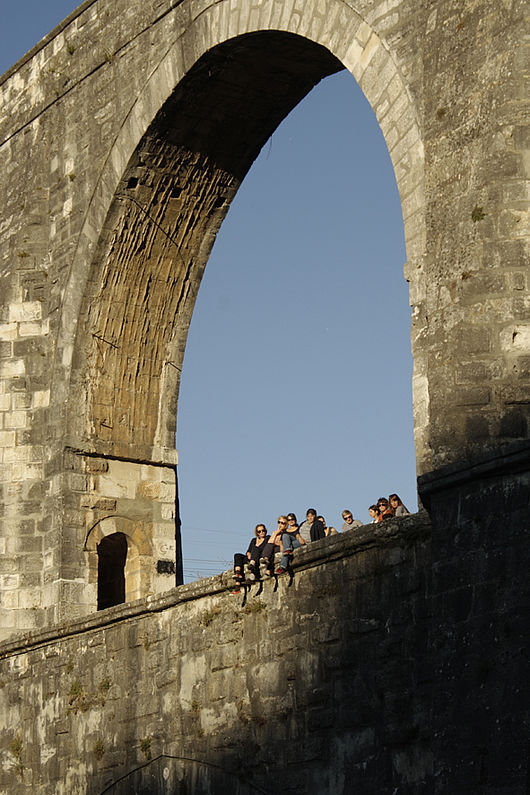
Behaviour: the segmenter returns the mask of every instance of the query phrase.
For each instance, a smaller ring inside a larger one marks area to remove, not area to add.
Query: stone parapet
[[[40,632],[34,632],[0,644],[0,716],[1,791],[55,793],[130,792],[153,786],[160,775],[160,792],[170,791],[168,781],[185,780],[186,792],[269,792],[273,790],[328,793],[348,792],[373,780],[381,793],[392,779],[417,788],[429,779],[430,767],[427,644],[430,524],[425,514],[365,527],[318,542],[294,553],[294,579],[286,575],[253,586],[245,601],[230,595],[227,573]]]

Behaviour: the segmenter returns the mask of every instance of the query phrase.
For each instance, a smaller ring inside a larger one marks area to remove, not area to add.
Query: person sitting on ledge
[[[353,518],[352,512],[348,509],[344,509],[342,512],[342,516],[344,523],[342,526],[342,532],[348,531],[354,528],[362,526],[362,522],[359,520]]]
[[[297,530],[299,526],[296,516],[293,512],[291,512],[287,515],[288,525],[288,532],[292,532],[296,526]]]
[[[309,508],[306,513],[306,520],[300,525],[299,532],[305,543],[313,542],[321,539],[325,537],[325,533],[323,523],[317,519],[317,511],[313,508]]]
[[[280,519],[286,519],[290,526],[286,528],[281,537],[282,556],[279,567],[275,571],[276,575],[286,573],[293,551],[306,543],[300,533],[299,527],[296,524],[296,517],[294,517],[294,523],[289,519],[295,515],[290,513],[289,517],[280,517]]]
[[[385,519],[392,518],[392,513],[390,509],[388,501],[386,498],[383,497],[378,499],[377,505],[379,512],[378,523]]]
[[[267,575],[272,575],[274,564],[274,560],[275,554],[281,550],[281,536],[287,529],[288,522],[286,517],[282,515],[278,517],[278,527],[270,536],[262,551],[260,560],[265,564]]]
[[[261,523],[256,525],[255,530],[255,537],[251,539],[246,555],[239,553],[234,554],[234,578],[236,582],[235,586],[232,592],[234,595],[240,593],[240,584],[245,581],[244,567],[247,560],[250,569],[249,580],[252,581],[259,577],[259,560],[269,538],[265,525]]]
[[[391,511],[393,515],[397,517],[407,515],[410,513],[401,500],[398,495],[394,493],[389,496],[389,502]]]
[[[326,525],[326,521],[324,517],[322,516],[318,516],[317,518],[322,524],[324,528],[324,532],[326,537],[330,536],[331,535],[337,534],[339,532],[333,527],[329,527]]]
[[[374,505],[369,506],[369,513],[372,520],[371,524],[372,523],[376,523],[378,522],[379,512],[378,508],[376,504],[372,504]]]

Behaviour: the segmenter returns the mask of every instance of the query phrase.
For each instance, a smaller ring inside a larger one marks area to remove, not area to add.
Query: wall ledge
[[[464,460],[444,466],[436,470],[424,474],[418,477],[418,490],[423,504],[428,505],[430,496],[436,493],[441,492],[488,477],[492,477],[526,471],[530,471],[530,440],[520,440],[480,454],[474,453]]]
[[[94,631],[144,615],[157,613],[184,603],[227,593],[233,585],[231,572],[225,572],[173,588],[162,594],[147,597],[117,606],[80,618],[58,624],[42,630],[28,632],[0,642],[0,660],[57,642],[68,637]],[[385,521],[376,525],[369,524],[344,533],[340,533],[297,550],[293,562],[295,572],[309,569],[342,559],[355,556],[369,549],[393,546],[409,546],[419,540],[428,540],[431,535],[431,523],[426,510],[415,514]],[[264,581],[265,586],[274,582],[274,577]]]

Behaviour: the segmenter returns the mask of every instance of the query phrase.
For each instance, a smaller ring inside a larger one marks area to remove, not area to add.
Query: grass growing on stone
[[[22,762],[22,740],[20,734],[17,734],[15,738],[10,742],[9,750],[16,762],[15,768],[18,776],[22,777],[24,769]]]
[[[98,688],[100,699],[100,704],[105,707],[106,697],[112,685],[111,680],[107,677],[106,677],[100,681]]]
[[[201,619],[201,623],[204,627],[208,627],[213,621],[221,612],[221,610],[218,606],[204,613]]]
[[[247,614],[256,614],[262,612],[260,611],[266,610],[266,606],[261,600],[257,600],[248,604],[243,608],[243,612]]]
[[[99,738],[95,743],[93,748],[93,752],[94,756],[98,761],[102,759],[105,753],[105,748],[104,743]]]
[[[77,678],[72,684],[69,692],[67,713],[72,712],[76,714],[78,710],[85,713],[89,708],[91,704],[90,700],[87,694],[84,690],[80,681]]]
[[[140,749],[148,761],[152,758],[151,745],[151,738],[147,737],[140,740]]]

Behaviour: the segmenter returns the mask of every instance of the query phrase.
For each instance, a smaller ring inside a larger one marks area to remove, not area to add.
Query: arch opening
[[[189,324],[203,271],[217,233],[232,200],[255,157],[281,121],[320,80],[345,68],[325,46],[291,33],[268,31],[241,35],[209,50],[195,63],[157,113],[133,153],[119,181],[97,245],[81,303],[70,381],[68,435],[72,448],[117,463],[131,481],[142,481],[143,466],[171,467],[174,463],[165,451],[174,450],[179,382]],[[175,553],[175,482],[166,481],[124,491],[115,507],[153,541],[148,556],[142,555],[142,564],[162,573]],[[173,583],[149,576],[145,579],[159,592]],[[139,510],[134,491],[154,501]],[[115,483],[109,492],[100,491],[105,499],[114,496]],[[99,516],[92,512],[85,521],[87,526]],[[164,505],[156,502],[162,492],[166,493]],[[80,510],[87,505],[80,497]]]
[[[125,534],[117,532],[104,537],[97,546],[98,562],[97,597],[97,609],[102,610],[125,602],[126,595],[125,570],[127,555],[127,540]]]
[[[388,150],[371,108],[350,73],[342,72],[324,79],[282,122],[244,180],[219,233],[196,302],[183,367],[178,417],[179,479],[185,581],[232,567],[231,552],[246,548],[255,522],[264,522],[271,532],[277,515],[294,510],[300,520],[308,505],[315,505],[331,525],[342,526],[341,511],[347,507],[363,522],[369,522],[368,505],[397,491],[411,512],[417,510],[411,391],[410,310],[402,267],[405,256],[401,208]]]
[[[133,155],[119,185],[102,234],[83,301],[71,392],[76,410],[71,416],[70,435],[84,446],[92,444],[103,453],[150,460],[154,446],[173,447],[176,422],[176,397],[188,327],[200,280],[217,231],[245,174],[267,139],[284,117],[322,78],[345,67],[325,48],[293,34],[271,32],[248,34],[215,47],[194,65],[156,116]],[[86,407],[86,423],[78,425],[78,405]]]

